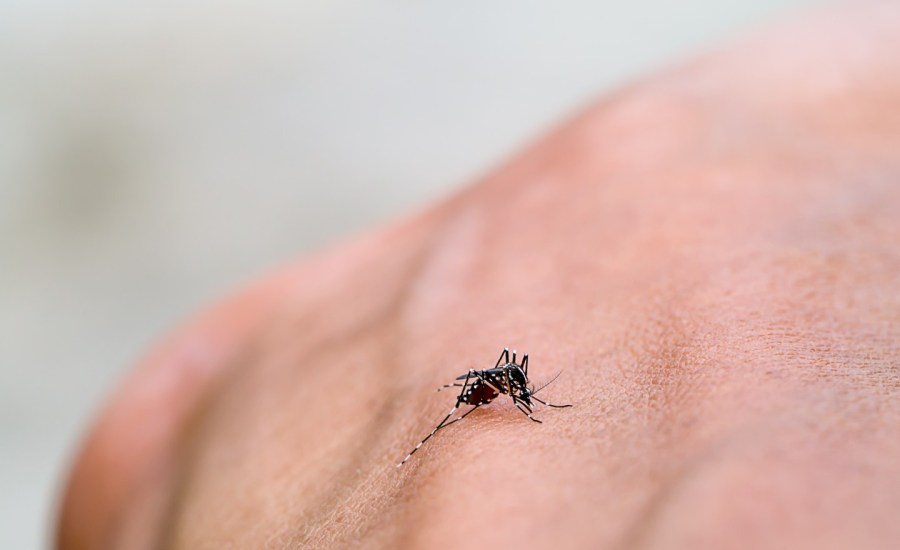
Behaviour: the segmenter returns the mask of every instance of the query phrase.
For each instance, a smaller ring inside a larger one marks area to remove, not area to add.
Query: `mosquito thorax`
[[[507,367],[510,379],[516,385],[520,387],[525,387],[527,383],[527,377],[524,371],[521,366],[514,364],[508,364]]]

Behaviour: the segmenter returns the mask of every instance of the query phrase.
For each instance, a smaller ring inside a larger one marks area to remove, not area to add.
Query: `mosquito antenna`
[[[549,381],[544,384],[537,389],[532,391],[531,394],[532,396],[545,388],[551,384],[561,375],[562,371],[561,369],[550,381]]]
[[[562,371],[559,371],[552,379],[535,390],[531,392],[530,397],[536,401],[550,407],[557,408],[566,408],[573,406],[570,404],[562,405],[558,405],[548,402],[536,397],[535,394],[545,388],[556,380],[560,375]]]

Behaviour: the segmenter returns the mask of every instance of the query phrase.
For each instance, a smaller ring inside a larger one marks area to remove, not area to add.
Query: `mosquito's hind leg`
[[[471,409],[462,415],[446,423],[442,428],[445,428],[457,422],[462,420],[472,412],[481,406],[480,404],[476,405]]]
[[[398,467],[402,466],[418,449],[438,431],[448,425],[458,421],[458,419],[452,421],[448,423],[447,421],[458,409],[461,403],[463,403],[463,398],[470,379],[472,376],[472,371],[470,371],[462,385],[462,389],[453,408],[450,411],[432,431],[416,445],[416,447],[396,466]],[[467,414],[472,411],[467,411]]]
[[[398,467],[402,466],[406,461],[410,459],[415,452],[429,439],[439,430],[444,427],[447,421],[458,409],[458,405],[453,407],[450,411],[436,427],[416,445],[414,449],[408,453],[408,455],[396,466]]]

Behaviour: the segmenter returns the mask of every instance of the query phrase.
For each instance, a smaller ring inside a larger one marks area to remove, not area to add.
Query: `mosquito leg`
[[[527,380],[528,370],[528,355],[526,352],[523,357],[522,364],[522,368]]]
[[[454,387],[460,387],[464,386],[464,384],[458,383],[453,383],[451,384],[446,384],[436,389],[436,392],[440,392],[442,389]]]
[[[527,402],[516,396],[512,396],[514,402],[517,408],[531,420],[538,423],[542,423],[542,421],[537,419],[532,416],[533,411],[531,405]]]
[[[509,362],[509,352],[508,348],[504,348],[503,352],[501,352],[500,356],[494,368],[500,367],[501,363],[505,364]]]
[[[564,408],[571,407],[574,406],[570,404],[562,405],[558,405],[547,402],[542,400],[538,398],[531,394],[531,398],[547,406],[549,406],[555,408]]]
[[[419,448],[439,430],[444,427],[447,420],[458,410],[458,406],[454,406],[442,421],[424,438],[419,442],[416,446],[397,466],[398,467],[402,466]]]
[[[470,370],[466,377],[459,395],[456,403],[450,411],[432,431],[416,445],[416,447],[396,466],[398,467],[402,466],[420,447],[438,431],[447,425],[447,420],[456,412],[463,401],[463,397],[473,372]]]
[[[517,408],[531,420],[537,423],[542,423],[542,421],[533,417],[529,411],[518,402],[516,402],[516,404]]]
[[[482,405],[475,405],[474,407],[459,417],[452,420],[444,425],[442,428],[445,428],[463,419],[467,416],[472,412],[481,406]]]
[[[456,407],[458,408],[460,404],[464,402],[464,396],[469,383],[470,378],[477,375],[474,370],[470,369],[466,376],[462,385],[460,393],[457,398]]]
[[[529,401],[525,401],[522,397],[515,395],[511,396],[516,405],[522,405],[529,413],[533,413],[533,408]]]

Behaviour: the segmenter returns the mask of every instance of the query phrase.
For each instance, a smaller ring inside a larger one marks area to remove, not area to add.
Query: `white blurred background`
[[[89,420],[125,370],[169,327],[255,274],[437,198],[482,173],[598,95],[638,75],[813,0],[666,0],[533,2],[524,0],[430,2],[260,1],[250,2],[164,1],[140,5],[96,0],[7,0],[0,4],[0,549],[40,548],[49,544],[53,512],[64,471]]]

